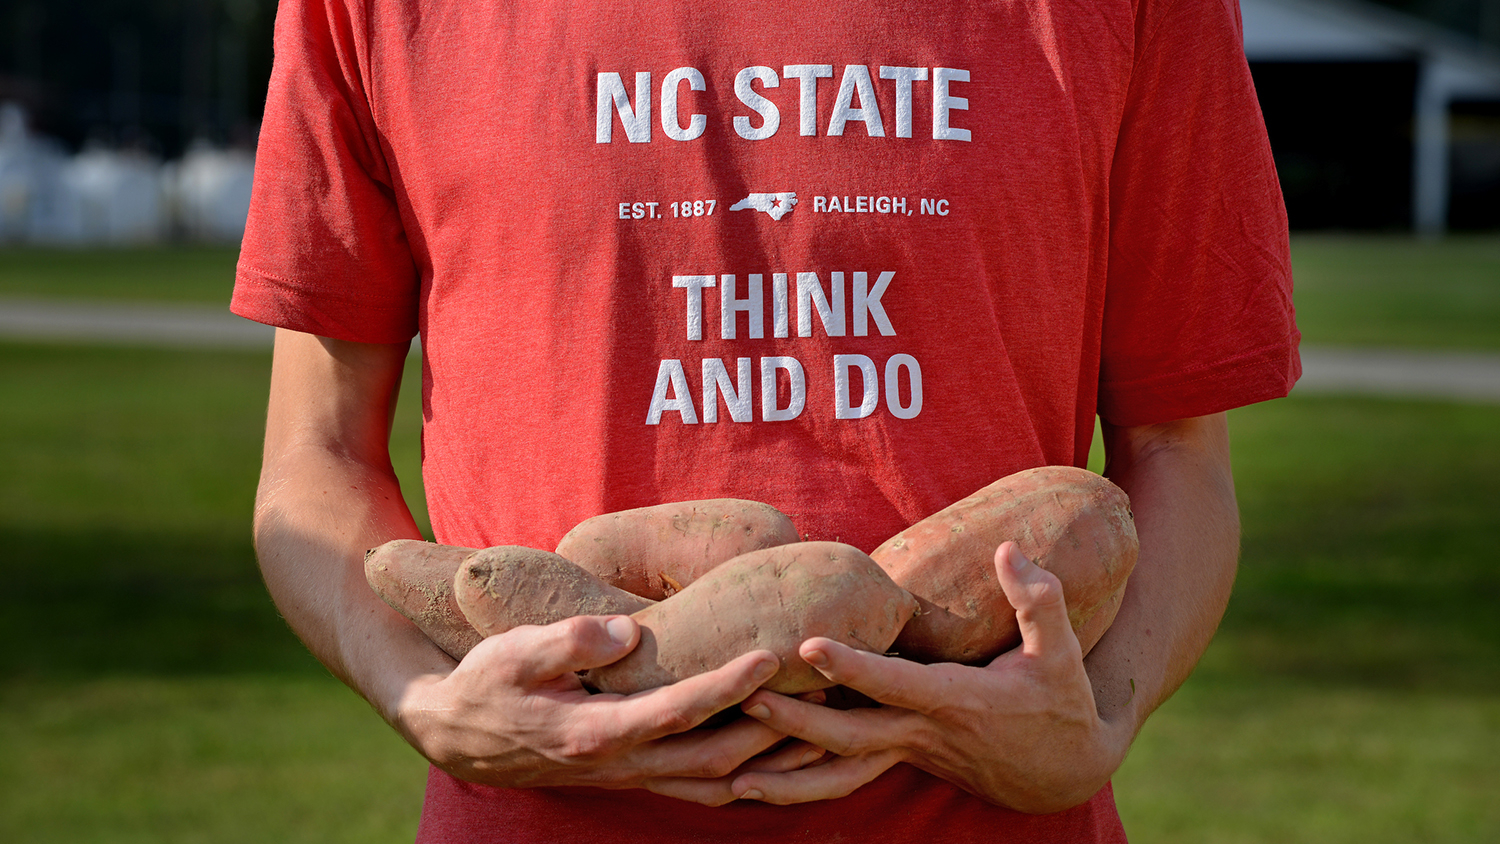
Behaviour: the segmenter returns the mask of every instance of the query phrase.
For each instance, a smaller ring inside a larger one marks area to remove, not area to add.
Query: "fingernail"
[[[1023,573],[1030,564],[1029,561],[1016,545],[1012,544],[1007,558],[1007,562],[1013,571],[1017,573]]]
[[[757,665],[754,674],[755,679],[759,682],[763,682],[774,676],[779,669],[779,663],[772,661],[763,661]]]
[[[760,800],[764,798],[763,792],[755,789],[751,789],[740,795],[740,799],[756,800]]]
[[[616,616],[606,622],[606,630],[611,639],[617,644],[622,645],[628,644],[634,631],[634,622],[628,618]]]
[[[824,752],[820,749],[813,749],[804,754],[801,761],[800,766],[804,767],[817,761],[823,756]]]
[[[771,712],[767,706],[763,704],[755,704],[745,710],[746,714],[759,720],[765,720],[771,716]]]
[[[829,662],[828,656],[826,652],[819,650],[811,650],[803,655],[806,662],[811,665],[817,668],[824,668],[828,666]]]

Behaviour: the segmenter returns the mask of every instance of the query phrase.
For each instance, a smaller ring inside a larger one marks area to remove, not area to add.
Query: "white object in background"
[[[0,242],[71,242],[77,239],[79,219],[76,199],[65,185],[63,176],[68,158],[61,145],[50,139],[30,134],[25,110],[15,103],[0,104]]]
[[[168,217],[160,179],[161,165],[159,161],[142,153],[91,146],[69,161],[64,170],[64,183],[77,199],[80,214],[79,243],[122,244],[152,243],[163,239],[167,231]]]
[[[254,171],[254,155],[248,151],[216,148],[202,142],[194,142],[180,161],[169,165],[164,170],[163,179],[173,200],[178,221],[186,234],[195,239],[236,244],[243,238],[250,202]]]

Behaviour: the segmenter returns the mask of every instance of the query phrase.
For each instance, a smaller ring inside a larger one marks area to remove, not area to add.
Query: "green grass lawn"
[[[364,703],[326,676],[306,668],[265,673],[238,671],[7,680],[0,690],[0,840],[33,844],[204,842],[208,844],[364,844],[413,840],[425,779],[426,765],[390,731]]]
[[[1433,242],[1395,236],[1318,235],[1294,236],[1292,246],[1297,316],[1307,342],[1332,345],[1395,346],[1500,351],[1500,235],[1457,236]]]
[[[216,246],[75,249],[0,247],[0,297],[190,303],[226,305],[231,295],[238,249]]]
[[[425,766],[370,710],[314,663],[276,615],[255,569],[248,525],[257,465],[269,358],[261,353],[179,352],[0,344],[0,571],[9,587],[0,597],[0,842],[409,841],[417,823]],[[1500,408],[1360,398],[1301,397],[1237,411],[1231,416],[1246,540],[1241,575],[1221,632],[1192,680],[1148,725],[1115,783],[1127,829],[1140,842],[1468,842],[1500,839],[1500,579],[1494,534],[1500,509]],[[1400,239],[1298,238],[1299,305],[1309,342],[1436,345],[1447,321],[1468,347],[1500,349],[1500,272],[1490,272],[1500,241],[1475,239],[1430,246]],[[0,294],[224,301],[232,251],[32,257],[29,270],[0,250]],[[1426,282],[1432,291],[1472,291],[1461,310],[1408,295],[1391,276],[1367,289],[1357,283],[1363,261],[1376,276],[1393,266],[1451,267]],[[395,440],[396,464],[418,512],[417,409],[403,397]],[[133,282],[104,280],[113,263],[131,264]],[[1361,340],[1366,321],[1381,329]]]
[[[1499,508],[1500,408],[1377,400],[1318,398],[1280,401],[1232,413],[1235,460],[1245,532],[1241,570],[1231,605],[1215,642],[1186,687],[1149,722],[1115,784],[1129,832],[1151,842],[1457,842],[1500,839],[1500,669],[1500,577],[1494,535]]]
[[[426,765],[355,696],[329,677],[287,629],[264,591],[249,541],[249,520],[259,458],[269,354],[102,349],[0,344],[0,519],[0,573],[8,587],[0,600],[0,777],[0,841],[35,842],[367,842],[411,840],[421,799]],[[402,396],[393,455],[416,508],[421,511],[417,445],[419,410]]]

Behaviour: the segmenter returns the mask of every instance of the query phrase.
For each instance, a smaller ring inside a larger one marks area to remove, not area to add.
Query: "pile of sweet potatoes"
[[[1020,641],[1015,616],[997,581],[992,556],[1001,542],[1013,539],[1028,558],[1059,576],[1072,623],[1086,653],[1112,623],[1139,548],[1126,494],[1100,476],[1072,467],[1041,467],[1004,478],[890,538],[869,555],[842,543],[801,541],[789,518],[765,504],[732,499],[674,503],[594,517],[568,532],[554,553],[515,545],[473,550],[404,539],[387,543],[366,554],[365,575],[376,592],[457,660],[486,637],[526,624],[546,624],[577,615],[631,614],[641,625],[641,641],[625,659],[584,673],[584,682],[600,691],[631,694],[711,670],[750,650],[769,649],[781,656],[782,668],[765,686],[790,695],[826,687],[829,682],[796,655],[802,640],[818,635],[875,653],[891,652],[922,662],[983,663]]]

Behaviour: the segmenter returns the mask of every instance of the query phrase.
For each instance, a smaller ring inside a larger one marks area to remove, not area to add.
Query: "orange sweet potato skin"
[[[893,644],[898,655],[921,662],[986,662],[1021,640],[1013,609],[1003,594],[994,570],[994,553],[1002,542],[1013,539],[1028,558],[1055,574],[1062,583],[1070,619],[1086,653],[1103,634],[1119,606],[1126,580],[1135,565],[1138,543],[1127,495],[1105,478],[1075,467],[1047,466],[1009,475],[883,542],[871,555],[895,581],[917,597],[922,607]]]
[[[411,621],[431,640],[452,657],[459,659],[483,639],[468,623],[454,599],[452,586],[455,574],[462,561],[475,550],[414,540],[393,540],[367,552],[364,565],[367,582],[386,602]]]
[[[495,635],[522,625],[545,625],[580,615],[628,615],[644,609],[652,602],[611,586],[561,556],[542,550],[519,546],[497,546],[475,552],[466,557],[454,576],[453,591],[456,603],[469,623],[483,637]]]
[[[619,589],[654,600],[661,600],[679,591],[719,564],[746,553],[798,541],[798,533],[788,517],[767,504],[738,499],[714,499],[697,501],[676,502],[606,514],[585,520],[564,536],[555,551]]]
[[[866,555],[852,547],[835,542],[804,542],[769,548],[739,556],[713,569],[677,594],[632,615],[641,626],[639,646],[620,661],[585,673],[584,681],[600,691],[627,694],[675,682],[719,667],[745,653],[762,648],[774,651],[782,660],[781,670],[762,687],[789,695],[830,687],[831,683],[797,655],[800,644],[809,637],[824,636],[863,650],[883,653],[916,609],[916,601],[897,585]]]

